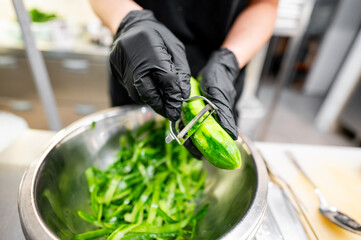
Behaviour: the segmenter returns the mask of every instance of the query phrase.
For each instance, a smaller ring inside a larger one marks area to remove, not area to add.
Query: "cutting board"
[[[339,147],[314,146],[306,145],[280,144],[257,143],[257,147],[262,153],[266,159],[272,171],[283,178],[291,187],[297,196],[305,210],[307,216],[318,238],[327,240],[356,239],[360,240],[361,236],[346,231],[338,227],[331,223],[322,216],[318,210],[319,202],[313,191],[312,187],[309,183],[292,163],[285,154],[285,150],[291,152],[295,157],[300,165],[322,192],[329,203],[335,206],[341,211],[349,215],[357,221],[361,223],[361,148]]]

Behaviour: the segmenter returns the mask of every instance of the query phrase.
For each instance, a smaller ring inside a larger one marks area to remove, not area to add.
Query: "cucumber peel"
[[[88,223],[89,232],[74,234],[71,239],[105,239],[109,240],[128,239],[160,239],[168,240],[185,239],[194,239],[196,230],[196,225],[207,212],[208,204],[200,201],[205,184],[206,172],[203,168],[203,162],[193,158],[187,150],[175,142],[166,145],[164,139],[169,133],[167,121],[151,121],[141,126],[138,130],[128,131],[119,138],[120,150],[115,156],[115,162],[102,171],[94,167],[89,168],[84,172],[88,183],[89,201],[84,202],[84,208],[78,211],[79,217]]]

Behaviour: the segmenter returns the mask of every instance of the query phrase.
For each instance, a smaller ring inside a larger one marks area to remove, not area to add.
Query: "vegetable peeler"
[[[175,122],[171,121],[170,120],[169,126],[170,132],[168,136],[166,137],[165,142],[168,143],[172,142],[173,140],[177,141],[179,145],[183,145],[184,143],[198,128],[208,117],[217,111],[217,107],[209,100],[206,98],[202,96],[195,96],[190,98],[184,99],[181,101],[185,102],[199,100],[204,100],[207,104],[186,126],[181,130],[178,133],[177,129],[179,126],[180,120]],[[205,114],[207,114],[203,120],[199,123],[201,123],[196,129],[192,129],[194,126]]]

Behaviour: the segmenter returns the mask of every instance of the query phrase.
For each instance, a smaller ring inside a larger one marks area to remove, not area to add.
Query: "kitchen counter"
[[[54,43],[48,42],[40,42],[36,44],[38,48],[44,55],[44,57],[54,56],[63,57],[89,57],[98,58],[106,60],[109,52],[110,48],[106,46],[102,46],[77,39],[74,43],[69,46],[60,47],[55,45]],[[17,55],[21,54],[25,55],[25,50],[22,42],[15,42],[17,43],[4,45],[4,44],[0,45],[0,55]]]
[[[342,212],[348,215],[357,221],[361,223],[361,210],[360,206],[361,196],[361,190],[360,186],[361,180],[361,148],[351,147],[337,147],[310,145],[288,144],[264,143],[256,143],[256,145],[261,151],[268,163],[272,172],[283,178],[288,184],[294,192],[308,219],[318,239],[346,239],[350,240],[355,239],[361,239],[361,235],[352,234],[332,224],[324,218],[318,210],[319,205],[319,201],[314,192],[312,186],[305,178],[286,155],[286,152],[290,152],[302,168],[321,191],[329,204],[334,206]]]
[[[22,176],[30,162],[38,156],[46,144],[55,134],[55,132],[39,130],[30,130],[28,129],[23,132],[12,144],[0,153],[0,224],[1,239],[13,239],[19,240],[26,239],[22,233],[17,208],[17,195]]]
[[[319,239],[361,239],[361,237],[347,232],[330,224],[321,217],[317,210],[317,200],[312,191],[311,187],[289,161],[284,153],[288,151],[292,152],[300,163],[324,193],[331,204],[333,204],[359,221],[361,221],[361,210],[359,206],[361,195],[360,183],[361,179],[361,148],[317,146],[292,144],[269,143],[257,142],[256,146],[262,153],[273,171],[287,180],[305,208],[310,221]],[[0,153],[0,231],[3,239],[24,239],[21,230],[17,209],[17,194],[21,178],[28,164],[39,155],[49,141],[55,134],[54,132],[28,129],[24,131],[10,146]],[[303,230],[295,216],[294,210],[290,209],[279,200],[275,200],[280,193],[274,186],[270,185],[269,198],[269,205],[264,222],[255,239],[283,239],[302,239],[306,239]],[[271,232],[272,225],[275,229],[272,236]],[[287,221],[284,215],[290,215]]]
[[[109,48],[96,45],[84,42],[77,42],[69,48],[61,48],[48,44],[37,44],[42,53],[56,102],[57,108],[64,127],[86,115],[109,107],[108,78],[108,68],[107,70]],[[30,128],[43,129],[48,125],[35,83],[29,65],[25,50],[22,46],[14,45],[5,47],[0,45],[0,111],[10,112],[25,119],[28,123]],[[86,91],[84,91],[84,86],[87,86]]]

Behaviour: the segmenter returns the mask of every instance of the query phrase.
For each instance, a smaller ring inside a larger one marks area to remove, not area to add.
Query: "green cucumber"
[[[216,167],[224,169],[236,169],[241,167],[241,154],[236,144],[230,136],[211,115],[204,122],[203,120],[206,116],[204,115],[193,128],[196,131],[191,135],[191,139],[194,144],[207,160]],[[182,105],[181,118],[185,125],[189,123],[205,106],[204,100],[194,100],[192,101],[184,102]],[[190,97],[199,96],[201,95],[200,88],[197,80],[192,77],[190,78],[191,90]]]

